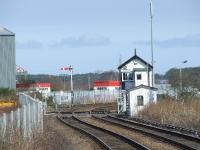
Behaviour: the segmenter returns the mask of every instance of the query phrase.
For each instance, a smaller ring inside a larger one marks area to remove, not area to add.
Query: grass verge
[[[171,125],[179,126],[192,129],[199,130],[200,130],[200,99],[190,100],[186,100],[185,102],[172,100],[173,99],[167,99],[160,101],[155,104],[151,104],[147,106],[141,111],[138,113],[138,117],[145,119],[162,123],[173,124]]]

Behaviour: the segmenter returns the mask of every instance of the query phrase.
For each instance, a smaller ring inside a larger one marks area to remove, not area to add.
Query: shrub
[[[138,117],[142,117],[141,118],[150,120],[162,123],[166,123],[178,126],[180,126],[192,129],[200,130],[200,101],[199,99],[191,100],[185,100],[185,102],[181,101],[178,101],[170,99],[165,99],[165,100],[157,102],[156,104],[151,104],[147,106],[141,111],[138,113]]]

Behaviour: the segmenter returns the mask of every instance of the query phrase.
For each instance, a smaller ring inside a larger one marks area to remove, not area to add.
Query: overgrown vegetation
[[[174,125],[188,128],[193,129],[200,130],[200,99],[192,99],[194,100],[186,99],[185,99],[184,103],[183,101],[173,100],[169,98],[161,101],[159,101],[155,104],[149,104],[151,105],[145,107],[142,111],[139,112],[138,117],[145,119],[162,123],[165,123]]]
[[[56,105],[53,101],[53,97],[51,96],[46,99],[47,105],[47,110],[55,110],[56,109]]]
[[[59,148],[64,149],[65,149],[64,146],[63,138],[58,135],[54,132],[49,132],[49,129],[45,127],[43,133],[38,133],[37,131],[33,131],[33,133],[30,137],[26,137],[24,138],[22,134],[18,130],[10,129],[10,130],[6,135],[4,138],[0,138],[0,150],[54,150]]]
[[[16,91],[12,89],[6,88],[0,88],[0,100],[8,100],[13,99],[11,100],[16,99]]]

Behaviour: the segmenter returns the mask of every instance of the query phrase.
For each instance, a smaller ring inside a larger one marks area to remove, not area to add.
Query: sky
[[[15,33],[16,47],[16,64],[22,67],[32,74],[61,74],[60,67],[73,65],[74,69],[74,73],[82,73],[113,70],[116,70],[119,64],[120,57],[123,62],[134,55],[135,47],[139,56],[150,63],[151,59],[150,34],[150,15],[149,6],[150,0],[15,0],[0,0],[0,26],[5,27]],[[193,67],[200,66],[200,8],[200,0],[169,0],[165,1],[157,0],[153,0],[153,28],[155,72],[164,74],[169,69],[173,67]],[[181,62],[187,59],[189,63],[182,65]]]

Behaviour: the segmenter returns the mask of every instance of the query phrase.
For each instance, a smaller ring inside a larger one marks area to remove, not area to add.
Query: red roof
[[[16,84],[16,88],[22,88],[26,89],[36,87],[38,87],[41,88],[39,87],[43,88],[47,88],[51,87],[51,84],[49,83],[45,83],[39,82],[41,83],[37,82],[39,83],[28,84],[30,83],[18,83]]]
[[[94,87],[107,87],[112,86],[119,87],[120,86],[120,82],[116,80],[109,80],[107,81],[94,81]]]
[[[30,88],[31,86],[31,84],[27,83],[17,83],[16,86],[16,88]]]
[[[40,82],[42,83],[35,83],[34,86],[37,87],[51,87],[51,84],[49,83],[44,83]]]

